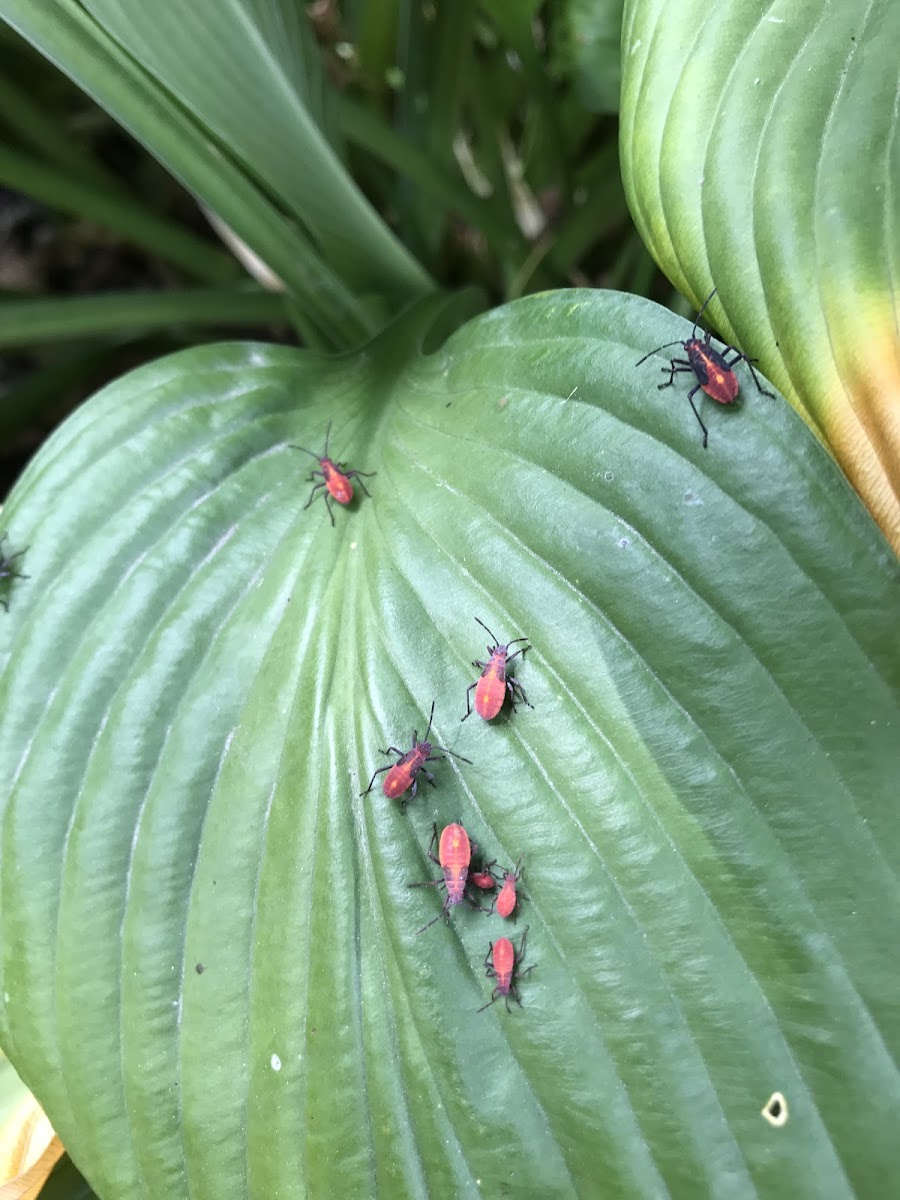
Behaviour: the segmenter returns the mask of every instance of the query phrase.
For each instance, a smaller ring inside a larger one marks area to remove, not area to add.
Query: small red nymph
[[[495,889],[497,881],[492,869],[496,864],[496,860],[492,860],[491,862],[484,865],[480,871],[474,872],[470,875],[470,880],[472,884],[481,890],[486,891],[490,891]]]
[[[424,765],[430,761],[438,761],[448,754],[471,765],[471,761],[447,749],[429,742],[428,737],[433,719],[434,701],[431,707],[430,717],[424,740],[419,741],[417,731],[413,731],[413,746],[408,752],[392,746],[379,752],[386,755],[393,753],[401,756],[396,763],[377,769],[373,774],[367,789],[360,795],[366,795],[371,791],[377,776],[386,772],[382,787],[384,795],[390,799],[399,799],[407,790],[412,789],[410,799],[417,795],[417,776],[421,772],[432,786],[436,786],[433,776]],[[431,753],[435,749],[443,751],[438,755]],[[404,808],[408,800],[400,802]]]
[[[508,693],[514,711],[517,696],[527,705],[531,707],[523,688],[516,680],[507,676],[508,663],[531,648],[527,645],[512,654],[508,653],[509,647],[517,642],[528,641],[523,637],[517,638],[505,645],[498,642],[495,636],[477,616],[475,621],[482,626],[494,641],[494,645],[486,647],[491,659],[486,663],[476,659],[472,665],[482,668],[481,677],[466,689],[467,712],[460,720],[464,720],[471,715],[470,694],[475,689],[475,711],[485,720],[491,720],[499,714]]]
[[[521,874],[521,864],[524,853],[517,862],[515,870],[504,872],[501,890],[496,899],[495,906],[499,915],[504,918],[510,917],[516,909],[519,897],[516,886]]]
[[[518,952],[510,940],[504,937],[491,944],[484,962],[487,976],[496,980],[491,1000],[480,1008],[479,1012],[491,1006],[499,997],[503,996],[508,1012],[510,995],[521,1006],[517,982],[535,968],[536,963],[522,971],[518,969],[525,956],[526,941],[528,929],[525,929]]]
[[[371,495],[361,479],[372,477],[375,473],[365,473],[358,470],[347,470],[344,466],[328,457],[328,445],[332,423],[329,422],[326,433],[325,447],[321,456],[301,446],[291,444],[290,448],[304,452],[317,460],[320,469],[312,472],[309,481],[319,480],[314,486],[304,509],[309,507],[318,494],[323,495],[333,527],[335,523],[334,517],[329,501],[329,496],[342,505],[348,505],[354,497],[353,488],[350,479],[356,477],[366,494]]]

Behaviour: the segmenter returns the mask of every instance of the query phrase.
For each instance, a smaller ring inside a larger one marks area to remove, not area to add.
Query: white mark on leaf
[[[762,1109],[761,1114],[768,1123],[774,1127],[783,1127],[788,1121],[788,1107],[787,1102],[783,1094],[776,1091],[771,1096]]]

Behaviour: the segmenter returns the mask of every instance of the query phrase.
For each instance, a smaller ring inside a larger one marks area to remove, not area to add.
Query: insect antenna
[[[431,707],[429,721],[425,734],[422,741],[427,741],[430,730],[432,725],[435,703],[433,699]]]
[[[697,314],[694,324],[694,333],[696,330],[699,322],[708,304],[717,291],[717,287],[714,287],[703,303]]]
[[[416,936],[417,936],[429,928],[443,917],[446,917],[446,912],[443,911],[434,918],[416,931]]]
[[[500,643],[496,637],[483,621],[476,617],[475,618],[476,622],[481,625],[484,630],[488,633],[492,640],[494,644],[499,645]],[[516,640],[522,640],[521,638]]]
[[[646,354],[646,355],[634,365],[639,366],[650,357],[655,354],[660,350],[676,345],[684,345],[683,340],[677,339],[669,343],[666,343],[657,347]]]
[[[442,746],[433,743],[433,748],[443,751],[442,752],[451,756],[472,766],[472,761]]]

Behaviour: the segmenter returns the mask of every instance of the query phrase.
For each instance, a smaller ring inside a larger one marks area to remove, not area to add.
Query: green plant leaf
[[[197,125],[206,129],[309,233],[326,258],[357,291],[378,287],[401,298],[430,288],[426,275],[363,196],[341,161],[339,140],[327,82],[306,12],[292,0],[195,0],[187,7],[172,0],[160,0],[151,7],[134,0],[84,0],[84,7],[160,84],[192,113]]]
[[[779,8],[754,0],[732,0],[711,6],[706,0],[628,0],[623,24],[622,167],[632,215],[653,255],[680,290],[699,303],[716,284],[720,292],[710,315],[720,332],[760,359],[763,369],[829,445],[894,546],[900,553],[900,355],[898,349],[900,246],[896,216],[900,134],[895,45],[900,44],[900,7],[891,0],[853,0],[825,11],[818,0],[804,0]]]
[[[0,347],[46,344],[51,341],[184,325],[269,324],[286,320],[285,300],[282,295],[245,287],[240,289],[187,289],[151,292],[111,293],[71,298],[25,298],[0,302]]]
[[[40,1200],[96,1200],[95,1195],[68,1157],[64,1155],[53,1171],[40,1193]]]
[[[623,0],[566,0],[563,12],[562,30],[564,39],[558,53],[561,62],[573,76],[578,96],[585,106],[595,112],[608,113],[618,112],[622,71],[620,50],[623,12]]]
[[[11,548],[29,547],[2,614],[0,923],[2,1043],[98,1196],[438,1195],[824,1197],[894,1194],[899,1189],[896,950],[900,897],[896,802],[900,684],[898,563],[828,457],[789,408],[757,394],[744,370],[738,405],[703,409],[711,437],[706,451],[681,388],[657,392],[659,358],[635,368],[639,356],[691,327],[649,302],[606,292],[533,296],[468,322],[444,342],[437,302],[419,308],[360,353],[337,359],[263,344],[232,344],[190,349],[123,377],[74,414],[32,462],[3,511]],[[522,913],[516,925],[468,909],[416,936],[441,907],[427,856],[432,824],[457,820],[504,866],[526,853]],[[533,705],[489,723],[460,720],[486,639],[476,615],[503,638],[530,637],[516,672]],[[385,748],[422,733],[435,699],[435,741],[472,761],[440,760],[405,814],[376,787],[360,797]],[[307,505],[309,460],[288,445],[320,446],[331,420],[331,453],[375,477],[349,508]],[[534,972],[521,980],[522,1009],[476,1011],[492,994],[482,966],[490,938],[524,936]],[[789,1121],[773,1128],[760,1112],[775,1091],[786,1097]]]
[[[27,0],[0,0],[0,16],[65,72],[148,148],[182,183],[200,198],[284,281],[306,320],[304,327],[307,343],[330,348],[357,344],[380,324],[323,254],[320,247],[285,212],[231,153],[213,140],[206,125],[196,119],[75,0],[53,0],[49,5],[35,6]],[[421,271],[411,268],[418,282],[409,280],[410,264],[402,252],[396,270],[410,282],[409,296],[422,291]],[[381,297],[395,292],[383,277],[373,290]]]

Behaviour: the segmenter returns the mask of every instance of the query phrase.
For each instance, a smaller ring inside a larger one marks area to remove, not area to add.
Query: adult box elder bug
[[[312,472],[310,482],[318,477],[320,481],[315,483],[304,509],[309,507],[318,494],[323,495],[333,527],[335,523],[329,500],[329,496],[342,505],[348,505],[353,498],[353,489],[350,479],[356,477],[366,494],[371,495],[362,480],[378,473],[364,473],[358,470],[346,470],[344,464],[338,463],[328,457],[328,446],[332,422],[329,422],[326,433],[325,446],[322,455],[317,454],[302,446],[290,444],[290,448],[304,452],[317,460],[320,469]]]
[[[695,406],[693,397],[700,389],[723,406],[731,404],[736,400],[739,390],[739,381],[733,369],[740,361],[746,362],[759,392],[774,399],[774,394],[762,388],[752,364],[758,360],[750,358],[733,346],[726,346],[720,353],[711,346],[712,332],[707,331],[704,340],[697,337],[698,324],[707,306],[718,289],[714,288],[704,302],[694,323],[691,337],[684,341],[676,340],[658,347],[643,357],[635,366],[640,366],[651,356],[670,346],[681,345],[687,355],[686,359],[671,358],[669,368],[669,379],[658,386],[659,391],[673,385],[675,374],[692,373],[697,382],[687,396],[694,414],[703,432],[703,448],[708,446],[708,430]],[[732,353],[736,356],[729,362],[725,356]]]
[[[480,1012],[491,1006],[498,998],[503,997],[508,1011],[510,995],[521,1007],[521,999],[518,992],[517,982],[535,968],[536,963],[522,971],[518,969],[525,956],[526,941],[528,928],[523,934],[518,952],[510,940],[504,937],[491,944],[484,962],[487,976],[496,979],[496,985],[493,990],[491,1000],[476,1011]]]
[[[461,718],[462,722],[471,715],[470,694],[475,689],[475,711],[486,721],[498,716],[508,692],[514,710],[517,694],[525,705],[531,707],[524,690],[517,680],[507,677],[507,666],[515,658],[531,647],[526,646],[512,654],[508,654],[509,647],[517,642],[528,641],[523,636],[505,644],[500,644],[496,637],[480,619],[476,617],[476,622],[481,625],[493,640],[495,645],[486,647],[491,658],[487,663],[477,660],[472,665],[482,668],[481,677],[466,689],[467,713]]]
[[[466,889],[469,882],[472,847],[468,834],[462,825],[456,823],[446,826],[441,832],[439,842],[436,823],[427,856],[442,868],[444,878],[407,885],[411,888],[430,886],[445,887],[446,891],[442,911],[433,919],[417,930],[417,934],[423,932],[443,916],[449,921],[449,911],[451,907],[458,905],[465,899],[475,908],[481,908],[471,898],[466,896]],[[433,852],[438,841],[438,856]]]
[[[412,787],[411,798],[417,795],[417,776],[421,771],[432,786],[436,786],[433,776],[424,765],[431,761],[438,761],[448,754],[471,765],[471,761],[456,753],[428,741],[428,737],[433,720],[434,702],[431,707],[430,717],[424,740],[419,741],[417,730],[413,730],[413,743],[410,750],[405,751],[393,746],[379,752],[386,755],[392,753],[401,755],[397,762],[378,769],[374,772],[367,788],[361,795],[366,795],[371,791],[378,775],[387,773],[382,785],[383,794],[390,799],[398,799]],[[443,752],[436,756],[431,752],[436,749]],[[402,801],[402,807],[409,801]]]
[[[15,553],[8,555],[3,551],[2,546],[8,534],[4,532],[0,537],[0,581],[17,579],[28,579],[29,576],[19,571],[14,565],[15,561],[20,558],[26,553],[27,547]],[[0,603],[5,611],[9,612],[9,601],[7,596],[0,596]]]

